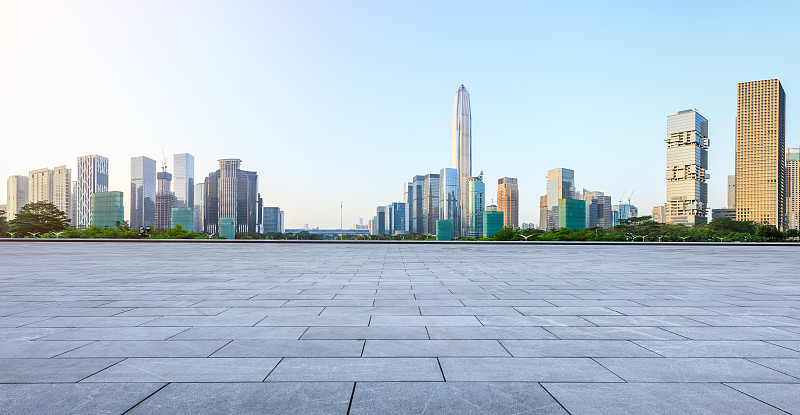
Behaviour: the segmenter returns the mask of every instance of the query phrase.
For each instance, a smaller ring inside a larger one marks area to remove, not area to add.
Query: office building
[[[164,171],[157,173],[157,188],[155,202],[155,229],[168,229],[172,228],[171,218],[172,216],[172,208],[174,207],[175,199],[174,193],[171,190],[172,175],[166,171],[166,166],[164,166]]]
[[[612,228],[612,217],[611,208],[612,204],[610,196],[606,196],[603,192],[595,191],[589,191],[584,188],[580,199],[585,200],[586,220],[586,228],[592,228],[597,227],[608,228]]]
[[[712,213],[712,220],[716,218],[727,218],[732,220],[736,220],[736,208],[720,208],[718,209],[711,209]]]
[[[469,178],[472,177],[471,162],[471,114],[469,94],[462,83],[455,95],[453,112],[452,129],[452,167],[457,169],[459,195],[458,197],[459,209],[458,237],[466,234],[467,222],[466,218],[468,214],[466,208],[467,201],[468,183]]]
[[[10,176],[7,180],[7,204],[6,216],[9,221],[14,219],[24,205],[28,203],[29,178],[26,176],[15,175],[17,176]]]
[[[620,220],[630,219],[631,218],[638,217],[638,208],[631,204],[623,204],[612,205],[612,226],[620,225]]]
[[[735,209],[735,175],[727,175],[727,203],[728,203],[727,207]]]
[[[497,200],[498,210],[504,213],[504,227],[519,228],[519,201],[518,180],[515,178],[506,177],[498,179]]]
[[[423,222],[423,228],[421,233],[428,234],[434,234],[436,229],[436,222],[439,218],[439,204],[440,182],[440,174],[428,174],[424,176],[423,189],[423,204],[422,208]]]
[[[390,234],[401,234],[408,233],[408,223],[409,219],[407,205],[405,202],[393,202],[385,207],[385,214],[384,218],[385,222],[384,229],[385,233]]]
[[[171,216],[170,221],[172,228],[177,228],[179,225],[183,229],[187,231],[193,231],[194,223],[194,207],[173,207],[171,210]]]
[[[571,230],[576,230],[585,229],[586,223],[586,212],[585,210],[586,204],[584,200],[572,199],[560,199],[558,206],[558,229],[565,228]]]
[[[451,233],[453,221],[451,220],[443,220],[439,219],[436,224],[436,241],[449,241],[453,239]]]
[[[666,223],[666,215],[667,209],[666,205],[657,205],[652,208],[651,212],[651,216],[652,220],[658,223]]]
[[[237,218],[218,218],[218,236],[225,239],[235,239],[236,230],[237,224]]]
[[[205,195],[205,182],[195,184],[194,189],[194,232],[200,233],[204,232],[204,223]]]
[[[492,236],[504,228],[504,212],[496,210],[489,211],[487,207],[487,210],[483,212],[482,225],[483,225],[482,234],[483,236],[488,237]]]
[[[548,170],[547,185],[547,230],[559,228],[559,200],[564,199],[573,199],[575,194],[574,171],[570,169],[562,168]]]
[[[71,170],[64,165],[60,166],[54,167],[53,172],[53,199],[52,203],[60,210],[64,212],[71,226],[73,223],[73,219],[71,214],[72,210],[72,179]]]
[[[447,220],[451,222],[451,236],[456,237],[461,236],[457,233],[460,228],[460,221],[459,204],[458,171],[454,168],[444,168],[440,170],[439,179],[439,220]]]
[[[194,158],[191,154],[185,153],[178,153],[173,156],[174,161],[173,170],[173,178],[172,187],[175,198],[175,207],[194,207]]]
[[[425,223],[424,210],[424,199],[425,179],[425,175],[415,175],[411,182],[411,204],[409,208],[409,217],[410,221],[409,226],[409,232],[416,233],[424,233]]]
[[[787,176],[786,184],[787,192],[787,211],[788,219],[787,223],[788,229],[793,229],[800,230],[800,148],[793,148],[788,150],[787,157],[787,164],[786,168]]]
[[[73,228],[77,228],[77,216],[78,218],[77,209],[78,201],[77,197],[78,191],[77,180],[73,180],[72,185],[72,194],[71,213],[70,217],[71,221],[70,224]]]
[[[39,202],[53,203],[53,171],[47,168],[44,168],[30,171],[28,175],[28,203]]]
[[[134,229],[144,226],[154,227],[156,220],[156,203],[157,181],[157,172],[156,161],[144,156],[131,157],[131,174],[130,197],[129,209],[130,227]]]
[[[735,134],[735,206],[737,213],[737,220],[775,226],[779,230],[786,230],[786,211],[785,113],[786,105],[785,94],[778,79],[758,81],[739,83],[737,91],[737,110]]]
[[[467,182],[467,186],[468,190],[466,198],[467,228],[466,237],[471,238],[480,238],[483,234],[483,213],[485,209],[485,185],[482,180],[482,177],[470,177]]]
[[[123,199],[123,192],[117,191],[107,191],[105,192],[95,192],[91,194],[91,224],[103,228],[116,228],[122,224],[124,212]]]
[[[83,229],[93,223],[92,219],[91,200],[91,194],[99,192],[108,192],[108,175],[109,169],[108,158],[101,156],[92,154],[90,155],[78,157],[77,164],[76,218],[75,226],[79,229]]]
[[[385,206],[378,206],[376,210],[376,221],[374,229],[376,235],[379,235],[388,233],[386,227],[386,222],[387,222],[386,218],[387,214]]]
[[[204,222],[206,233],[212,234],[218,232],[220,218],[234,218],[236,222],[235,232],[244,233],[256,232],[256,228],[258,212],[257,194],[257,172],[240,170],[241,160],[237,159],[219,159],[220,169],[213,172],[205,179]]]
[[[707,212],[708,194],[706,181],[709,177],[708,172],[708,148],[710,144],[708,136],[708,121],[695,110],[684,110],[667,117],[667,136],[664,140],[667,144],[666,197],[666,217],[667,223],[691,226],[700,223],[707,223]]]
[[[547,195],[542,195],[544,196],[540,196],[539,213],[539,229],[543,230],[547,230],[547,220],[549,211],[547,201]]]
[[[284,212],[278,207],[262,207],[263,233],[284,233]]]

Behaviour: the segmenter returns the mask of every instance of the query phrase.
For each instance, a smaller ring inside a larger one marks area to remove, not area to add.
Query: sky
[[[483,169],[488,203],[496,199],[497,178],[508,176],[520,180],[520,222],[538,222],[539,196],[545,194],[547,169],[562,167],[575,170],[576,187],[606,192],[616,204],[624,194],[644,214],[665,201],[666,116],[693,107],[709,120],[709,204],[713,209],[726,206],[727,175],[734,173],[734,128],[737,82],[779,78],[787,95],[786,146],[800,147],[800,113],[793,104],[795,92],[800,98],[799,1],[546,2],[420,1],[396,2],[356,1],[0,1],[0,176],[25,175],[31,170],[67,164],[75,172],[77,156],[97,153],[110,159],[110,190],[124,190],[127,219],[131,157],[145,155],[160,162],[166,153],[170,172],[174,153],[188,152],[195,156],[195,179],[200,180],[218,168],[219,158],[241,158],[243,169],[257,171],[264,205],[283,208],[286,227],[339,228],[341,201],[344,228],[375,215],[375,207],[403,199],[403,185],[415,175],[433,173],[451,165],[451,130],[454,93],[463,83],[471,95],[473,176]],[[0,202],[6,199],[6,186],[0,186]]]

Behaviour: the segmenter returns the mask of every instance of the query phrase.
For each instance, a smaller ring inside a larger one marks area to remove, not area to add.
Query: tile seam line
[[[167,382],[156,390],[148,395],[144,398],[123,412],[122,413],[121,415],[124,415],[145,401],[164,388],[172,382]]]
[[[559,405],[566,413],[571,415],[571,412],[566,409],[566,408],[541,382],[535,382],[541,387],[545,390],[545,391],[555,402],[559,404]]]
[[[791,375],[780,370],[775,369],[767,366],[758,362],[752,360],[752,359],[757,359],[752,357],[743,358],[745,357],[741,358],[739,359],[741,359],[758,365],[770,370],[772,370],[790,377],[795,379],[799,379],[800,381],[800,377]],[[774,359],[787,359],[785,358],[771,358]],[[760,358],[763,359],[772,359],[770,358]]]
[[[784,413],[791,414],[790,412],[782,410],[782,409],[778,407],[760,399],[754,396],[730,386],[729,384],[725,382],[721,382],[721,384],[733,390],[758,401],[763,403],[780,411]]]
[[[266,380],[273,372],[282,362],[285,358],[283,357],[281,357],[278,362],[269,372],[261,382],[266,382]]]
[[[349,401],[347,410],[346,415],[349,415],[351,411],[352,405],[354,398],[356,388],[357,382],[358,381],[354,382],[352,391],[351,392],[350,400]]]
[[[625,383],[629,383],[629,382],[608,368],[598,361],[596,359],[598,358],[592,357],[588,358],[593,361],[616,376]]]

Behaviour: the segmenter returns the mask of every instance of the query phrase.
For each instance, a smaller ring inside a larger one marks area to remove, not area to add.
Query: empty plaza
[[[82,242],[0,241],[0,414],[148,414],[249,413],[370,414],[426,413],[437,414],[761,414],[800,413],[800,277],[796,269],[796,244],[540,244],[125,242]]]

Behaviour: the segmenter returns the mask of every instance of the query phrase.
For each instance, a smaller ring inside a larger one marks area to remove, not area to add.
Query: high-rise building
[[[787,189],[787,203],[788,225],[788,229],[793,229],[800,230],[800,148],[788,149],[787,156],[787,165],[786,169],[787,175],[786,185]]]
[[[262,211],[263,225],[263,229],[264,233],[284,233],[284,212],[278,207],[263,207]]]
[[[547,230],[559,228],[559,200],[564,199],[573,199],[575,194],[574,171],[570,169],[562,168],[548,170],[547,185]]]
[[[731,209],[735,209],[735,175],[727,175],[727,204],[728,202],[727,208]]]
[[[519,228],[519,204],[518,181],[516,178],[505,177],[498,180],[497,199],[498,211],[504,212],[504,227]]]
[[[421,233],[428,234],[434,234],[436,229],[436,222],[439,218],[439,204],[440,182],[440,174],[428,174],[424,176],[423,193],[423,206],[422,210],[423,216],[423,228]]]
[[[603,192],[595,191],[589,191],[584,189],[582,193],[582,197],[581,199],[585,201],[586,219],[586,228],[592,228],[597,227],[608,228],[612,228],[612,217],[611,208],[612,204],[610,196],[606,196]]]
[[[586,221],[586,215],[585,208],[586,204],[584,200],[572,199],[560,199],[558,207],[559,212],[558,217],[558,229],[565,228],[571,230],[576,230],[585,229]]]
[[[194,231],[199,233],[204,232],[204,225],[205,195],[205,182],[195,184],[194,197]]]
[[[194,207],[173,207],[171,210],[171,217],[170,222],[173,229],[179,226],[183,229],[187,231],[192,231],[194,224]]]
[[[393,202],[385,207],[385,216],[384,218],[385,222],[384,229],[386,234],[404,233],[408,233],[408,223],[409,219],[407,205],[405,202]]]
[[[612,205],[612,226],[616,226],[620,224],[620,220],[628,219],[633,218],[639,216],[637,207],[631,204],[623,204]]]
[[[739,83],[737,91],[737,110],[735,134],[735,206],[737,213],[737,220],[775,226],[778,230],[784,230],[786,226],[786,186],[785,113],[786,105],[785,94],[778,79]]]
[[[174,155],[174,163],[173,170],[174,170],[172,187],[175,197],[175,207],[194,207],[194,157],[188,153],[179,153]]]
[[[256,232],[257,214],[257,172],[240,170],[241,160],[237,159],[219,159],[220,169],[212,173],[205,179],[204,218],[205,232],[210,234],[217,233],[220,220],[224,218],[233,218],[235,222],[235,232],[245,233]]]
[[[136,229],[142,226],[150,226],[152,227],[156,225],[156,208],[157,174],[156,161],[144,156],[131,157],[131,175],[130,196],[129,215],[131,228]]]
[[[174,194],[171,190],[172,175],[166,171],[166,166],[164,166],[164,171],[157,173],[157,187],[155,201],[155,229],[168,229],[172,228],[171,217],[172,219],[172,209],[174,205],[175,198]]]
[[[109,180],[108,175],[109,169],[108,158],[93,154],[77,158],[77,188],[76,197],[77,201],[76,224],[77,228],[82,229],[92,224],[91,195],[98,192],[107,192]]]
[[[539,213],[539,229],[543,230],[547,230],[547,220],[549,211],[547,201],[547,195],[542,195],[544,196],[540,196]]]
[[[495,210],[492,211],[487,209],[487,210],[483,212],[482,225],[482,236],[488,237],[492,236],[504,228],[504,212],[497,210],[495,205]]]
[[[91,194],[91,224],[104,228],[115,228],[121,225],[124,213],[123,198],[123,192],[117,191],[108,191],[106,192],[95,192]]]
[[[467,230],[466,237],[473,238],[480,238],[483,234],[483,213],[485,209],[485,185],[482,180],[482,177],[470,177],[467,182],[468,190],[466,199],[467,225]]]
[[[436,228],[436,241],[448,241],[452,240],[451,230],[453,221],[451,220],[441,220],[441,219],[437,221]]]
[[[424,204],[424,195],[425,175],[417,175],[412,178],[411,185],[411,204],[409,208],[409,232],[416,233],[424,233],[425,221],[423,210]]]
[[[376,235],[387,234],[386,223],[386,218],[387,214],[385,206],[378,206],[376,210],[376,225],[374,229]]]
[[[460,218],[459,208],[458,177],[458,171],[454,168],[444,168],[440,170],[439,179],[439,220],[448,220],[452,222],[450,228],[451,236],[457,237],[461,235],[457,232],[460,228],[459,222]]]
[[[652,208],[651,212],[651,216],[653,221],[659,223],[666,223],[666,205],[657,205]]]
[[[53,204],[60,210],[64,212],[71,226],[73,223],[73,218],[71,217],[72,207],[72,181],[71,170],[65,166],[58,166],[53,169]]]
[[[457,169],[459,194],[459,217],[460,223],[457,224],[460,228],[458,235],[465,235],[467,226],[467,212],[465,208],[466,204],[468,188],[468,179],[472,177],[471,164],[472,159],[471,154],[471,114],[469,93],[462,83],[455,95],[454,104],[452,126],[452,167]]]
[[[707,214],[708,194],[706,181],[709,177],[707,173],[708,165],[708,148],[710,144],[708,136],[708,121],[695,110],[684,110],[667,117],[667,136],[664,140],[667,144],[666,197],[666,217],[667,223],[691,226],[700,223],[707,223]]]
[[[77,210],[78,200],[77,196],[78,192],[77,179],[72,181],[71,206],[71,212],[69,215],[69,219],[71,219],[70,224],[73,228],[78,228],[77,221]]]
[[[53,203],[53,170],[46,168],[30,171],[28,175],[28,199],[29,203],[36,202],[44,202]]]
[[[29,202],[28,198],[29,184],[29,178],[26,176],[15,175],[17,176],[10,176],[7,181],[7,207],[6,216],[9,221],[14,219],[22,207]]]

